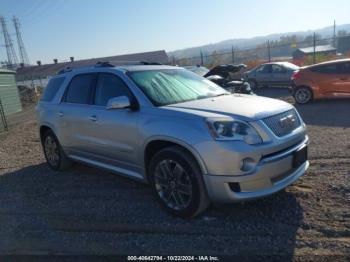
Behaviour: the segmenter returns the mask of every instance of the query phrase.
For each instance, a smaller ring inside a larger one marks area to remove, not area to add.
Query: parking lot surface
[[[311,165],[306,175],[285,190],[267,198],[240,204],[214,205],[201,216],[190,220],[175,218],[163,212],[158,206],[150,190],[147,186],[108,172],[77,164],[69,171],[61,173],[50,170],[44,160],[38,136],[33,104],[25,107],[24,111],[9,119],[9,132],[0,133],[0,254],[182,254],[211,254],[215,255],[236,254],[247,256],[256,254],[263,255],[281,255],[287,258],[295,256],[335,256],[344,258],[349,255],[350,245],[350,100],[325,100],[297,107],[307,125],[310,138],[309,155]],[[283,99],[294,104],[293,98],[284,90],[279,89],[258,90],[259,94]]]

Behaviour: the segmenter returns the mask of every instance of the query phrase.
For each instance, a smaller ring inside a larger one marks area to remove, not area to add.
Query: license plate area
[[[308,153],[307,146],[306,146],[294,152],[293,157],[293,168],[297,168],[301,166],[302,164],[306,162],[308,157]]]

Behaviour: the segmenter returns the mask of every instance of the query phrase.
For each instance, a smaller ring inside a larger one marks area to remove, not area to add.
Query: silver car
[[[256,67],[249,71],[244,74],[245,78],[249,83],[252,89],[263,87],[287,87],[291,86],[292,82],[291,83],[291,78],[294,73],[300,69],[299,67],[291,63],[287,62],[275,62],[269,63],[262,64]]]
[[[212,82],[185,69],[177,67],[157,65],[137,65],[115,66],[105,63],[94,66],[64,71],[51,79],[37,107],[39,130],[44,152],[48,165],[55,170],[65,170],[75,161],[104,169],[145,182],[150,184],[161,206],[174,215],[182,217],[193,217],[205,210],[211,202],[236,202],[254,199],[272,194],[285,188],[304,174],[308,167],[307,154],[308,137],[305,132],[305,125],[295,108],[291,105],[282,101],[263,97],[229,93]]]

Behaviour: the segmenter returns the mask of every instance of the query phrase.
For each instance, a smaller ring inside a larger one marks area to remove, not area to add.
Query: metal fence
[[[224,64],[231,63],[235,64],[244,63],[249,67],[253,67],[263,62],[280,61],[289,61],[301,66],[308,65],[334,59],[339,58],[350,58],[350,35],[345,35],[329,38],[322,38],[316,34],[311,35],[313,36],[307,36],[301,41],[297,41],[295,37],[288,37],[273,41],[268,41],[253,48],[246,49],[233,47],[220,50],[209,51],[205,49],[198,51],[198,56],[177,58],[176,56],[170,57],[172,64],[181,66],[194,65],[201,65],[209,67],[212,67],[219,64]],[[304,54],[302,50],[306,51]]]

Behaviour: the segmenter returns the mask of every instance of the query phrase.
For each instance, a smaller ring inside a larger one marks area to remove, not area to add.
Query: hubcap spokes
[[[297,89],[296,97],[298,101],[299,102],[303,103],[308,101],[310,96],[309,91],[304,89],[299,89],[298,91]]]
[[[56,166],[58,164],[59,158],[59,153],[57,144],[51,136],[47,136],[45,142],[45,153],[48,161],[52,166]]]
[[[185,208],[190,204],[192,197],[192,182],[190,177],[188,174],[180,164],[173,160],[167,159],[160,162],[157,166],[155,170],[155,183],[156,189],[161,199],[165,202],[167,206],[173,209],[177,210]]]

